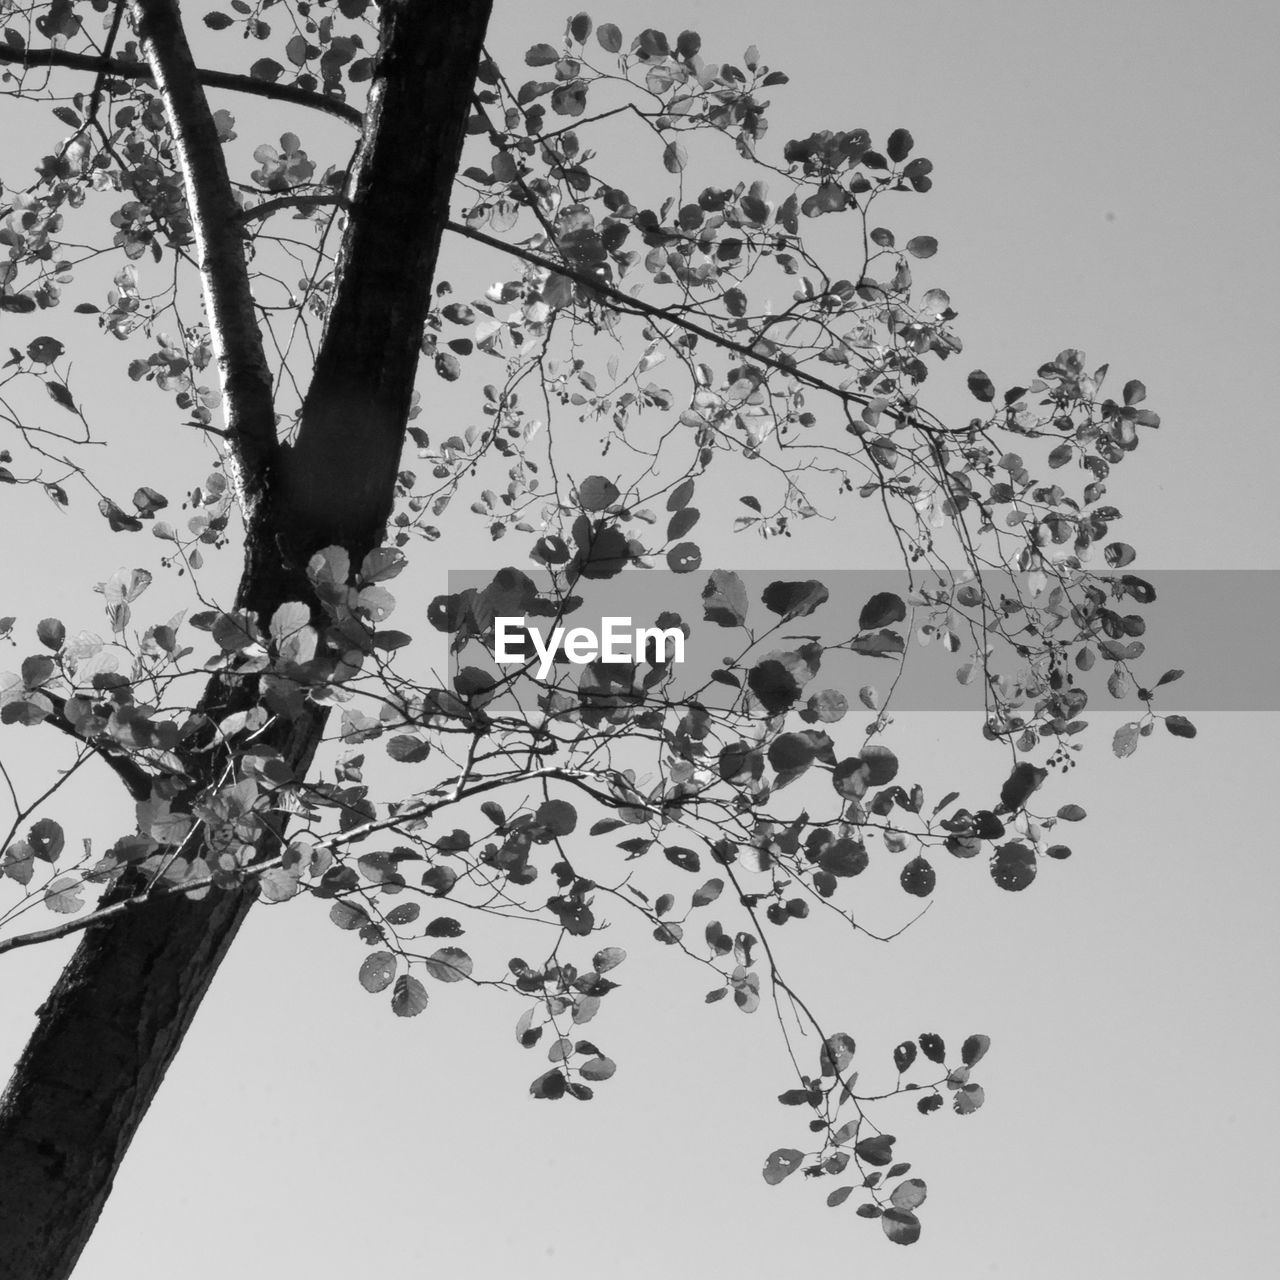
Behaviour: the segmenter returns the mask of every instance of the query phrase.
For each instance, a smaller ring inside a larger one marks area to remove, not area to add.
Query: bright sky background
[[[1274,715],[1198,713],[1195,744],[1158,734],[1127,762],[1109,756],[1115,713],[1101,714],[1071,791],[1091,815],[1072,835],[1077,853],[1017,896],[947,867],[931,914],[897,943],[811,954],[815,982],[858,1039],[867,1071],[907,1035],[989,1033],[983,1111],[894,1124],[931,1188],[920,1244],[898,1250],[846,1206],[826,1209],[825,1186],[761,1181],[763,1156],[797,1138],[796,1114],[772,1099],[792,1082],[769,1016],[702,1004],[703,981],[658,945],[635,947],[598,1027],[620,1069],[590,1105],[534,1103],[525,1090],[545,1059],[514,1044],[514,1004],[439,984],[423,1017],[402,1022],[355,984],[359,945],[329,925],[323,905],[256,911],[233,949],[127,1160],[77,1278],[304,1276],[588,1277],[874,1273],[881,1280],[1012,1278],[1269,1276],[1279,1253],[1276,1092],[1253,1074],[1280,1051],[1275,1011]],[[1141,568],[1277,568],[1277,421],[1264,385],[1277,351],[1277,98],[1272,81],[1280,22],[1273,5],[922,3],[893,7],[820,2],[691,4],[654,0],[627,13],[592,11],[632,35],[642,26],[700,30],[708,59],[736,60],[750,41],[793,82],[775,92],[771,144],[821,128],[909,129],[935,166],[933,192],[892,212],[894,229],[939,238],[929,281],[950,291],[966,346],[956,375],[980,365],[1006,387],[1066,346],[1080,346],[1118,382],[1139,376],[1164,420],[1110,487]],[[999,760],[981,749],[976,718],[915,714],[901,736],[925,782],[999,785]],[[0,1062],[14,1061],[67,947],[0,958]],[[8,493],[0,510],[0,608],[29,626],[49,611],[18,540],[52,525]],[[533,40],[558,41],[567,7],[498,0],[492,49],[512,65]],[[51,549],[59,598],[77,600],[131,551],[109,541]],[[797,571],[850,566],[848,546],[815,540],[790,547]],[[1222,647],[1186,655],[1179,665],[1243,660],[1225,617]],[[242,136],[280,132],[244,101],[234,103]],[[35,738],[9,729],[0,738],[6,763],[23,764]],[[899,893],[872,902],[887,927],[906,916]],[[755,543],[723,550],[726,565],[764,563]]]

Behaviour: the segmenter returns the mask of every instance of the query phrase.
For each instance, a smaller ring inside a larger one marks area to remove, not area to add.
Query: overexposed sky
[[[515,1045],[513,1002],[437,984],[427,1013],[402,1022],[355,983],[360,946],[330,926],[323,903],[255,911],[222,970],[128,1158],[77,1277],[410,1276],[632,1277],[868,1270],[884,1280],[1160,1275],[1179,1280],[1221,1268],[1251,1280],[1277,1255],[1274,1091],[1255,1075],[1280,1049],[1274,1009],[1276,867],[1267,801],[1274,767],[1274,715],[1199,713],[1194,744],[1159,734],[1124,762],[1106,748],[1119,715],[1104,713],[1071,790],[1091,814],[1072,834],[1076,855],[1015,896],[961,865],[941,867],[936,906],[893,945],[796,952],[873,1067],[908,1035],[988,1033],[987,1106],[974,1117],[903,1115],[899,1132],[931,1187],[921,1243],[904,1250],[797,1178],[770,1189],[759,1176],[765,1154],[797,1138],[797,1114],[772,1100],[793,1083],[769,1016],[703,1005],[704,981],[664,949],[638,939],[598,1027],[620,1069],[589,1105],[532,1102],[526,1086],[545,1058]],[[949,290],[967,348],[947,371],[954,380],[980,365],[1005,387],[1068,345],[1110,362],[1115,383],[1141,377],[1163,421],[1110,485],[1142,568],[1279,568],[1273,480],[1280,457],[1267,386],[1277,344],[1277,101],[1271,74],[1280,21],[1266,5],[920,3],[892,8],[823,3],[678,4],[657,0],[629,13],[592,12],[632,35],[642,26],[700,30],[708,59],[735,60],[750,42],[793,82],[775,91],[769,147],[819,128],[909,129],[935,166],[933,192],[891,211],[895,230],[936,235],[942,249],[916,277]],[[9,490],[0,504],[0,610],[25,624],[73,606],[92,617],[88,588],[135,552],[122,541],[57,542],[59,526]],[[1000,784],[1002,759],[982,746],[976,716],[911,714],[898,733],[927,789]],[[14,1060],[66,947],[0,956],[0,1061]],[[568,8],[498,0],[491,50],[511,64],[534,39],[557,42]],[[814,535],[785,547],[797,571],[849,568],[849,541]],[[781,547],[723,546],[725,565],[783,564]],[[0,753],[18,769],[31,765],[34,731],[3,730]],[[905,918],[902,895],[889,883],[866,907],[887,929]],[[279,134],[268,109],[232,104],[243,136]],[[32,553],[15,550],[33,529],[57,608],[32,587]],[[1222,648],[1194,660],[1231,662],[1239,649],[1225,617]],[[935,403],[970,410],[939,374]]]

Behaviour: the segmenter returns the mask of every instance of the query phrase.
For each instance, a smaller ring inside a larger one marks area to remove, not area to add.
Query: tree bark
[[[320,546],[343,544],[355,563],[382,539],[389,514],[431,285],[492,0],[381,0],[381,36],[332,303],[296,443],[279,449],[265,411],[260,343],[244,322],[252,312],[242,251],[229,227],[210,224],[230,194],[205,99],[187,49],[175,0],[133,0],[139,35],[172,122],[194,220],[205,286],[245,505],[245,564],[237,602],[267,618],[286,599],[308,599],[305,561]],[[253,899],[253,890],[213,891],[201,901],[164,897],[90,928],[39,1014],[39,1022],[0,1103],[0,1270],[23,1280],[61,1280],[70,1275],[105,1203],[121,1161]],[[308,711],[280,727],[272,743],[303,776],[320,741],[324,714]],[[217,718],[253,690],[214,680],[201,705]]]

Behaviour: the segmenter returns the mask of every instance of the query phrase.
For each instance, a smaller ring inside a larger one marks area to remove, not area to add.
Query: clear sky
[[[824,998],[842,1008],[869,1062],[919,1031],[992,1036],[982,1112],[900,1125],[930,1186],[921,1243],[903,1250],[798,1179],[770,1189],[759,1176],[764,1155],[796,1137],[795,1115],[772,1100],[792,1082],[768,1016],[702,1004],[703,985],[663,949],[638,943],[618,978],[626,984],[600,1026],[620,1069],[589,1106],[531,1101],[526,1086],[542,1059],[514,1044],[512,1003],[440,986],[423,1017],[402,1022],[355,984],[356,949],[315,904],[254,912],[216,982],[128,1158],[77,1277],[418,1276],[618,1277],[871,1272],[882,1280],[1115,1277],[1270,1276],[1278,1255],[1275,1091],[1257,1075],[1277,1055],[1274,833],[1268,804],[1276,759],[1274,714],[1198,713],[1194,744],[1158,735],[1126,762],[1106,750],[1119,716],[1100,713],[1072,793],[1091,814],[1072,840],[1077,852],[1020,895],[999,893],[984,876],[948,874],[930,915],[892,946],[842,949],[810,958]],[[775,92],[771,144],[821,128],[909,129],[935,166],[933,192],[893,215],[895,228],[939,238],[930,281],[949,290],[966,345],[956,375],[981,365],[1004,387],[1066,346],[1081,346],[1118,381],[1141,377],[1164,424],[1117,474],[1111,492],[1142,569],[1277,568],[1276,421],[1264,388],[1277,351],[1277,97],[1272,80],[1280,21],[1271,5],[919,3],[893,8],[820,2],[691,4],[659,0],[596,20],[701,32],[708,58],[735,59],[749,42],[793,81]],[[917,713],[903,735],[926,784],[999,782],[999,761],[980,750],[977,719]],[[0,1062],[12,1062],[66,950],[47,947],[0,957]],[[6,494],[0,507],[0,611],[30,623],[50,612],[17,548],[31,518]],[[92,618],[83,593],[132,552],[107,541],[42,547],[61,598]],[[498,0],[492,51],[514,63],[533,40],[558,40],[567,7]],[[814,539],[790,547],[793,569],[849,568],[847,552]],[[1242,646],[1224,617],[1222,645],[1178,663],[1257,661],[1267,645]],[[235,103],[242,135],[279,133],[268,113]],[[5,763],[29,764],[33,734],[0,734]],[[761,564],[756,544],[722,549],[725,563]],[[890,891],[873,907],[892,928],[902,896]]]

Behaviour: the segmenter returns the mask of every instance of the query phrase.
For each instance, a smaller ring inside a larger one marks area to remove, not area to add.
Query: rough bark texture
[[[349,219],[337,262],[344,287],[335,296],[306,399],[299,436],[286,462],[282,502],[295,556],[311,554],[338,529],[344,546],[376,546],[389,516],[432,279],[469,110],[458,72],[460,62],[473,79],[489,4],[401,3],[383,7],[382,71],[371,88],[364,138],[351,176],[350,199],[363,215]]]
[[[254,415],[238,453],[249,498],[245,570],[237,600],[267,616],[285,599],[297,599],[307,556],[332,542],[346,546],[355,561],[380,541],[388,515],[434,268],[491,0],[429,3],[424,0],[383,0],[381,42],[333,303],[296,445],[285,455],[260,435],[261,383],[249,342],[223,383]],[[203,900],[159,899],[90,929],[40,1012],[39,1023],[0,1103],[0,1273],[24,1280],[59,1280],[70,1275],[110,1192],[120,1162],[254,896],[243,892],[213,892]],[[207,106],[193,76],[182,74],[186,48],[174,0],[135,0],[134,11],[154,45],[149,60],[188,151],[183,160],[193,214],[218,205],[216,166],[208,163]],[[213,322],[226,307],[222,350],[232,354],[244,340],[242,300],[221,293],[215,270],[243,271],[243,255],[206,225],[200,245]],[[318,711],[281,725],[272,742],[302,774],[309,768],[324,722]],[[218,717],[251,691],[213,681],[203,705]]]

